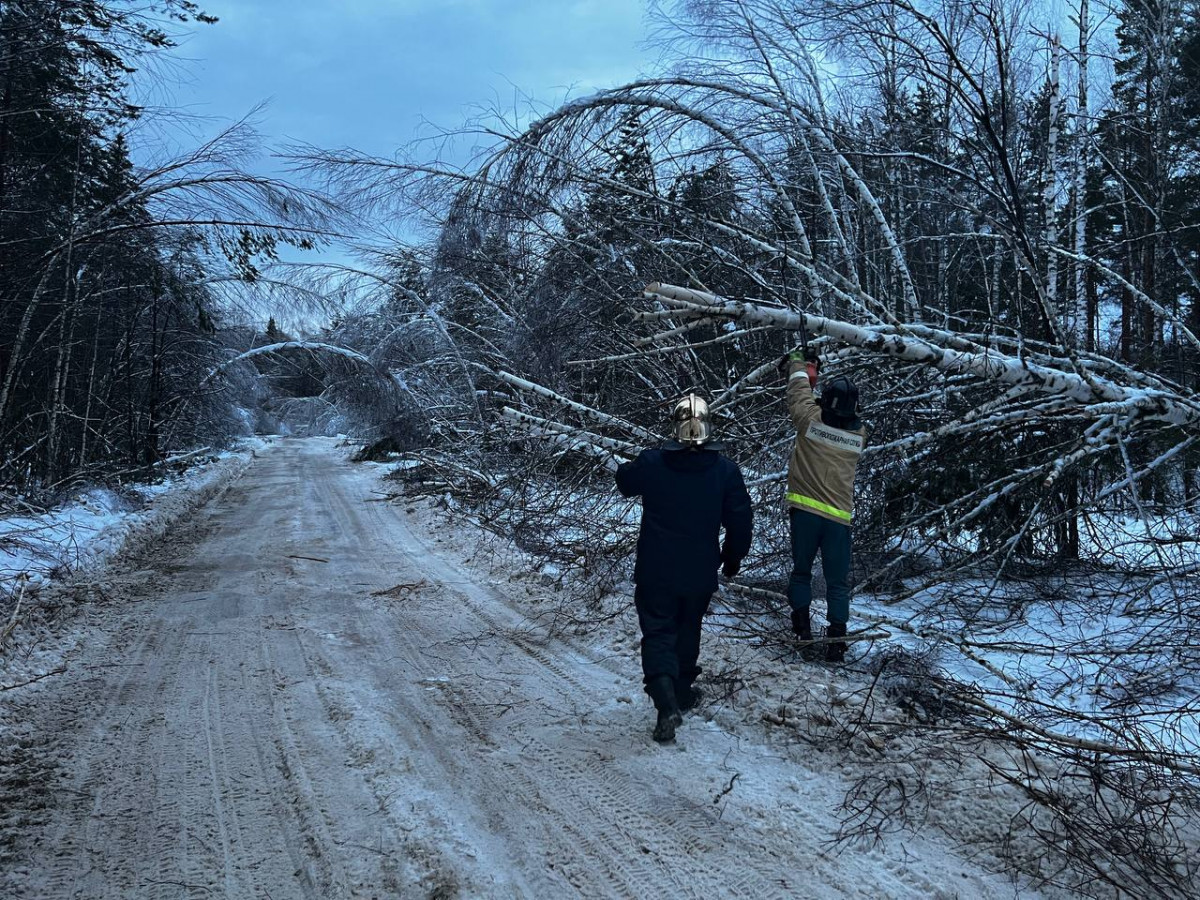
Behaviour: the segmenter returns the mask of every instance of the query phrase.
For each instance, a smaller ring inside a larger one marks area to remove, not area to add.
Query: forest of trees
[[[129,140],[143,117],[170,115],[132,103],[134,80],[158,77],[155,62],[175,44],[168,29],[214,21],[188,0],[143,5],[89,0],[35,0],[0,4],[0,488],[47,497],[77,479],[147,469],[172,450],[220,441],[245,430],[245,413],[228,397],[203,387],[203,380],[237,336],[222,331],[238,321],[227,303],[238,287],[254,282],[280,243],[311,247],[324,231],[330,209],[317,195],[253,174],[243,167],[258,149],[251,131],[240,124],[152,166],[135,166]],[[159,148],[145,147],[143,160]]]
[[[608,477],[614,462],[661,438],[667,405],[685,390],[707,395],[756,499],[761,536],[733,595],[754,622],[772,622],[786,558],[779,495],[790,435],[776,363],[806,335],[830,373],[849,373],[861,386],[872,445],[858,475],[856,593],[927,606],[920,628],[902,616],[878,620],[986,668],[993,650],[1050,656],[1063,672],[1097,674],[1123,698],[1101,714],[1046,695],[1017,672],[997,670],[993,695],[949,683],[927,660],[923,684],[936,686],[949,735],[984,735],[1084,772],[1077,795],[1014,763],[997,774],[1029,795],[1035,825],[1073,846],[1080,874],[1142,896],[1167,895],[1196,872],[1178,859],[1171,822],[1197,801],[1196,688],[1200,676],[1200,3],[1195,0],[1077,0],[1045,5],[1006,0],[681,0],[656,8],[664,64],[637,81],[530,114],[485,116],[461,132],[484,150],[467,168],[412,153],[402,161],[312,147],[291,149],[296,185],[254,175],[242,166],[254,147],[241,127],[151,170],[132,165],[128,133],[143,113],[129,104],[128,84],[146,60],[172,44],[157,18],[206,21],[194,4],[175,0],[141,12],[116,0],[0,3],[0,491],[47,492],[67,482],[151,466],[165,454],[227,439],[252,426],[299,415],[315,428],[345,428],[421,459],[413,480],[456,499],[575,585],[573,616],[596,620],[626,576],[634,534]],[[336,321],[300,339],[243,324],[246,291],[338,305]],[[1108,622],[1066,648],[1052,636],[1016,649],[1001,632],[1036,602]],[[279,266],[276,246],[316,247],[327,233],[358,230],[357,265]],[[370,235],[416,234],[405,244]]]

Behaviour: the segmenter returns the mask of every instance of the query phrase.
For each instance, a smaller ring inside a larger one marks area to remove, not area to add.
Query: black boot
[[[653,701],[658,713],[657,721],[653,734],[654,741],[661,743],[674,741],[676,728],[683,723],[675,694],[674,680],[668,674],[652,678],[646,685],[646,690]]]
[[[847,633],[847,624],[830,623],[827,630],[826,635],[830,640],[826,647],[826,662],[839,663],[844,661],[846,650],[846,643],[835,638],[844,638]]]
[[[793,609],[791,614],[792,630],[795,635],[802,641],[812,641],[812,636],[809,612],[807,608],[801,611]]]
[[[677,692],[677,697],[678,707],[681,712],[688,712],[695,708],[701,701],[703,697],[701,690],[693,685],[688,686],[680,686]]]

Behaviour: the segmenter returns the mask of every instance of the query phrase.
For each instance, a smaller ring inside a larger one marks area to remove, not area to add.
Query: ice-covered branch
[[[661,437],[629,422],[569,399],[548,388],[504,371],[495,374],[498,379],[521,390],[530,392],[548,399],[559,405],[602,424],[610,425],[652,444],[660,442]]]
[[[745,301],[730,300],[699,291],[655,282],[645,287],[645,295],[677,309],[757,325],[769,325],[785,330],[798,330],[804,325],[810,334],[822,334],[878,355],[927,365],[952,373],[966,373],[985,380],[1024,387],[1046,394],[1064,396],[1082,404],[1108,403],[1123,406],[1132,418],[1160,421],[1193,428],[1200,424],[1200,400],[1150,388],[1129,388],[1094,374],[1088,378],[995,351],[970,352],[942,347],[917,335],[881,328],[860,326],[815,315],[774,308]]]

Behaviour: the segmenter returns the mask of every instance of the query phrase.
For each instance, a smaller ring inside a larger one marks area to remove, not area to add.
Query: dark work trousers
[[[635,591],[635,602],[642,634],[641,655],[645,682],[665,674],[675,680],[677,691],[690,687],[701,671],[697,664],[700,646],[702,620],[709,606],[712,594],[683,596],[667,591],[637,587]]]
[[[794,567],[790,578],[788,595],[791,609],[807,613],[811,604],[811,588],[812,568],[819,549],[821,553],[822,566],[827,588],[826,595],[829,624],[847,624],[849,615],[849,583],[851,563],[851,530],[849,526],[800,509],[791,508],[789,513]]]

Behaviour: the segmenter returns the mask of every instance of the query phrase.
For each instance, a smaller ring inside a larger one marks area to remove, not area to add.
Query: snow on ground
[[[954,759],[912,734],[900,709],[875,711],[868,726],[854,722],[872,682],[860,671],[801,662],[792,655],[782,658],[733,635],[725,626],[719,596],[707,621],[700,664],[707,670],[699,682],[707,696],[697,715],[687,718],[675,746],[662,751],[670,759],[679,754],[684,782],[688,768],[707,773],[704,790],[723,815],[740,828],[788,817],[788,828],[805,831],[803,841],[819,847],[821,858],[851,861],[864,887],[875,886],[880,897],[896,896],[887,876],[898,851],[914,872],[963,866],[963,879],[977,879],[979,869],[994,872],[986,889],[976,880],[958,885],[933,878],[927,895],[973,897],[998,889],[1019,897],[1058,896],[1052,888],[1038,892],[1022,877],[1002,874],[1017,856],[1029,862],[1043,852],[1035,837],[1014,827],[1016,814],[1027,800],[1012,789],[992,787],[985,765]],[[507,596],[517,599],[525,616],[566,642],[602,656],[627,677],[625,690],[594,711],[591,718],[603,719],[615,708],[627,711],[612,726],[616,742],[645,738],[653,726],[653,710],[640,688],[639,632],[631,598],[625,610],[597,628],[573,624],[562,627],[561,596],[545,581],[535,583],[512,574],[526,570],[531,558],[501,540],[474,551],[469,514],[451,509],[442,500],[412,502],[409,513],[438,534],[437,543],[461,549],[466,569],[508,582]],[[861,839],[841,831],[856,818],[843,804],[856,784],[875,775],[897,792],[911,791],[915,826],[891,821],[879,835]],[[620,728],[634,728],[634,735],[620,735]]]
[[[18,685],[34,684],[63,672],[65,656],[78,648],[87,636],[70,614],[73,604],[80,599],[103,599],[108,589],[103,577],[111,563],[161,538],[239,478],[256,455],[270,450],[271,440],[258,438],[241,443],[237,448],[213,454],[155,482],[126,485],[119,491],[95,487],[82,491],[74,500],[43,513],[0,517],[0,633],[10,632],[0,651],[0,692]],[[5,723],[0,716],[0,741],[5,737]]]
[[[1167,603],[1160,614],[1123,615],[1102,597],[1104,578],[1096,575],[1098,589],[1084,596],[1016,601],[1007,608],[1001,591],[990,624],[987,610],[981,610],[968,622],[951,603],[939,602],[938,593],[984,596],[992,592],[987,584],[964,582],[940,591],[926,591],[899,603],[887,604],[876,598],[859,598],[855,607],[862,617],[876,616],[907,623],[916,633],[894,630],[887,643],[876,644],[866,652],[877,653],[890,646],[921,652],[929,643],[919,634],[948,634],[933,661],[952,679],[985,691],[998,707],[1017,715],[1024,700],[1036,702],[1045,722],[1052,722],[1058,732],[1112,743],[1114,737],[1105,727],[1086,724],[1084,716],[1101,723],[1123,716],[1127,724],[1136,718],[1152,738],[1168,751],[1200,760],[1200,725],[1192,709],[1199,687],[1191,666],[1177,667],[1177,651],[1192,652],[1169,637],[1181,624]],[[965,640],[975,659],[956,651],[954,640]],[[1056,707],[1062,711],[1056,722],[1047,718]]]
[[[1133,572],[1150,563],[1168,570],[1195,564],[1197,520],[1179,516],[1147,526],[1140,518],[1096,515],[1080,537],[1085,551],[1110,566],[1109,574],[1061,572],[1022,580],[964,577],[897,602],[886,596],[858,595],[853,602],[851,627],[870,627],[888,638],[853,647],[858,669],[869,669],[881,655],[898,649],[921,654],[946,677],[985,694],[994,706],[1016,716],[1033,715],[1058,733],[1110,743],[1126,740],[1158,744],[1165,750],[1200,760],[1200,722],[1192,710],[1200,684],[1190,674],[1200,665],[1200,651],[1178,638],[1189,600],[1175,595],[1169,584],[1154,591],[1156,609],[1147,612],[1142,602],[1127,610],[1118,586],[1127,592],[1137,580],[1119,575],[1111,569]],[[515,494],[508,488],[485,511],[501,527],[520,528],[527,544],[537,540],[557,562],[522,555],[517,566],[538,570],[556,583],[571,578],[570,547],[624,541],[631,550],[640,510],[638,504],[594,487],[573,488],[563,497],[552,482],[525,485],[515,513],[505,505]],[[787,525],[769,519],[757,522],[753,561],[768,560],[769,572],[749,566],[742,579],[783,585],[788,564],[782,553],[772,554],[769,529]],[[777,595],[778,616],[758,618],[757,627],[784,627],[786,599]],[[813,622],[823,625],[819,564]],[[712,622],[738,626],[737,620],[721,620],[719,601]],[[409,459],[402,470],[415,468]]]
[[[1015,586],[962,582],[947,588],[944,598],[927,592],[899,604],[873,597],[856,598],[851,615],[864,624],[873,615],[906,625],[911,631],[884,625],[888,639],[852,645],[850,666],[837,670],[801,662],[793,654],[744,637],[749,629],[787,629],[786,616],[755,614],[749,623],[736,598],[717,597],[708,620],[703,664],[709,667],[708,685],[719,701],[704,713],[727,732],[783,747],[788,759],[805,763],[822,758],[822,767],[845,775],[844,788],[863,787],[843,811],[848,831],[856,825],[896,827],[899,819],[886,813],[905,805],[917,820],[930,822],[993,865],[1015,864],[1031,871],[1052,872],[1054,851],[1040,864],[1035,862],[1046,849],[1024,822],[1029,798],[998,782],[988,765],[1010,769],[1014,763],[998,747],[972,747],[964,752],[923,738],[913,716],[936,715],[937,697],[920,697],[915,708],[873,702],[869,716],[862,713],[886,654],[910,650],[956,681],[986,691],[997,707],[1027,715],[1022,696],[1041,704],[1059,704],[1064,713],[1052,720],[1040,704],[1033,714],[1060,732],[1116,742],[1136,739],[1117,716],[1136,707],[1142,727],[1168,747],[1196,758],[1199,723],[1189,710],[1196,686],[1181,682],[1157,697],[1136,695],[1150,684],[1127,670],[1132,663],[1153,669],[1165,660],[1129,651],[1155,624],[1121,617],[1098,579],[1094,594],[1056,591],[1053,579]],[[573,567],[544,562],[501,539],[492,543],[492,574],[538,571],[546,584],[530,593],[525,612],[549,627],[572,629],[588,610],[564,608],[563,597],[549,594],[550,585],[569,586]],[[577,638],[595,650],[620,656],[631,672],[637,669],[637,627],[626,583],[623,612],[609,618],[618,600],[606,600],[598,628],[579,627]],[[628,526],[628,508],[609,496],[571,494],[560,508],[589,516],[591,540],[600,540],[592,515],[612,524],[609,540]],[[471,520],[472,513],[445,497],[422,515],[453,531]],[[572,526],[549,514],[544,519],[565,546],[579,546]],[[1007,677],[1008,682],[953,646],[957,638],[970,640],[969,651]],[[1112,731],[1088,727],[1074,713],[1094,715]],[[1195,822],[1176,836],[1196,847]],[[815,619],[823,619],[819,577]],[[914,690],[930,693],[917,673]],[[451,542],[469,543],[460,533]],[[930,642],[941,648],[930,657]],[[873,700],[885,698],[882,686]],[[859,802],[872,795],[878,803]]]
[[[383,504],[375,466],[352,466],[334,441],[283,441],[254,462],[243,478],[153,548],[106,575],[109,602],[89,607],[62,676],[9,694],[0,751],[0,895],[17,898],[336,897],[657,897],[1000,898],[1040,896],[1002,873],[990,851],[1004,835],[1005,809],[959,771],[960,790],[931,799],[925,822],[872,843],[835,844],[842,798],[853,782],[885,765],[933,766],[881,728],[855,730],[846,697],[861,687],[854,674],[773,659],[745,643],[707,635],[710,699],[685,721],[675,746],[659,747],[648,738],[654,713],[640,689],[636,625],[626,612],[584,635],[546,631],[544,618],[560,597],[549,584],[519,577],[503,553],[484,552],[477,527],[433,502]]]
[[[13,595],[22,580],[30,590],[57,578],[97,571],[125,548],[160,536],[179,516],[205,502],[244,471],[254,452],[267,448],[267,441],[255,438],[236,449],[212,454],[203,461],[149,483],[132,483],[117,490],[106,487],[90,487],[79,492],[72,500],[45,512],[0,517],[0,598]]]

